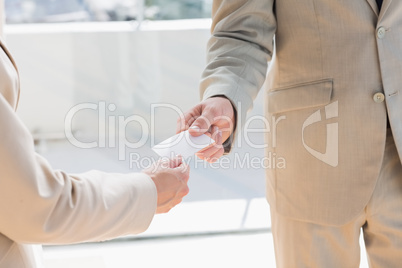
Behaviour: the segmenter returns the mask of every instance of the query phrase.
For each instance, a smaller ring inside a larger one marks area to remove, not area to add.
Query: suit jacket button
[[[373,100],[377,103],[382,103],[385,99],[385,97],[383,93],[377,92],[379,93],[375,93],[373,97]]]
[[[384,27],[380,27],[379,29],[378,27],[377,33],[377,37],[380,39],[384,38],[385,36],[386,31]]]

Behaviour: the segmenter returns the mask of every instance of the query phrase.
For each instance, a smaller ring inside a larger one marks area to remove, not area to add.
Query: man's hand
[[[157,207],[156,214],[169,212],[169,210],[181,202],[183,197],[187,195],[189,191],[187,184],[189,179],[189,174],[190,170],[188,166],[182,161],[182,157],[177,157],[170,160],[160,160],[154,163],[150,168],[143,170],[143,173],[149,175],[156,185],[158,198],[157,203]]]
[[[199,136],[203,134],[206,134],[210,136],[215,140],[215,143],[196,154],[199,158],[204,159],[209,162],[215,162],[224,154],[224,149],[222,143],[228,139],[233,131],[235,122],[235,113],[231,102],[226,97],[212,97],[200,103],[185,113],[183,117],[179,118],[177,122],[177,128],[176,132],[179,133],[188,129],[190,134],[193,136]]]

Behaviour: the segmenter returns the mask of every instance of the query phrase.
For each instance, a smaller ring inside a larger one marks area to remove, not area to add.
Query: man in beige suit
[[[145,231],[148,227],[155,213],[165,213],[179,203],[188,192],[187,182],[189,177],[189,167],[178,157],[172,160],[156,162],[153,167],[140,173],[126,174],[113,174],[96,171],[73,175],[57,170],[53,170],[45,159],[34,152],[32,137],[15,113],[19,94],[19,84],[17,68],[0,37],[0,268],[34,268],[41,267],[30,244],[62,244],[104,240]]]
[[[266,152],[285,159],[286,165],[267,169],[267,197],[271,207],[272,225],[277,267],[298,267],[359,267],[359,232],[363,229],[370,267],[401,267],[402,259],[402,81],[402,2],[395,0],[374,1],[370,0],[215,0],[213,6],[212,36],[208,44],[208,64],[203,74],[201,85],[202,102],[185,114],[178,124],[178,132],[190,128],[192,135],[199,135],[207,130],[230,148],[234,136],[233,129],[240,131],[248,111],[266,77],[265,98],[265,115],[269,123]],[[210,147],[199,156],[213,163],[224,153],[224,148]],[[268,60],[270,67],[266,78]]]

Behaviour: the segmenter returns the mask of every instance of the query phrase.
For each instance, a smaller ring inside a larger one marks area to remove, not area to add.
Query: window
[[[98,21],[121,21],[141,19],[154,20],[170,20],[179,19],[206,18],[210,16],[212,0],[5,0],[6,20],[7,23],[31,23],[54,22]]]

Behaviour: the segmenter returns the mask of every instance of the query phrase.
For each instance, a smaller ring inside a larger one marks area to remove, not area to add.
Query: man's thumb
[[[189,129],[189,133],[193,136],[199,136],[206,133],[209,129],[213,122],[207,117],[203,115],[203,116],[198,117],[193,123]]]

